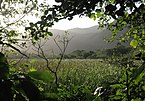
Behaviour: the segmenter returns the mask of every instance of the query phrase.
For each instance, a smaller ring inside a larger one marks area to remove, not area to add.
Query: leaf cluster
[[[4,54],[0,53],[0,91],[1,89],[0,96],[0,100],[3,101],[25,101],[29,100],[30,101],[42,101],[43,97],[41,91],[42,89],[36,83],[36,82],[38,83],[39,81],[39,84],[44,83],[52,82],[53,81],[53,77],[52,76],[49,72],[45,71],[32,71],[32,70],[27,73],[20,72],[16,71],[14,67],[13,68],[9,66],[9,65],[6,58],[5,58]]]
[[[53,24],[54,26],[54,22],[58,22],[59,20],[64,19],[72,20],[75,15],[83,16],[87,16],[95,20],[98,18],[99,20],[100,28],[105,27],[106,27],[111,30],[112,34],[112,40],[115,38],[120,31],[126,29],[127,31],[124,35],[122,32],[122,36],[118,39],[123,42],[128,41],[132,41],[130,45],[134,47],[135,48],[139,46],[139,47],[143,45],[144,45],[144,37],[145,11],[144,12],[145,6],[144,1],[140,0],[74,0],[56,0],[57,3],[59,3],[52,6],[53,7],[48,7],[48,9],[46,9],[40,21],[39,21],[34,24],[30,24],[30,32],[39,38],[39,37],[38,33],[45,32],[47,32],[47,28],[52,26]],[[37,29],[34,29],[34,27],[35,26],[37,26]],[[33,27],[31,25],[35,25]]]

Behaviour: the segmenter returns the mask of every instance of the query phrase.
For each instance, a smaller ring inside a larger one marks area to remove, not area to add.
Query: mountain
[[[47,51],[47,52],[51,50],[56,53],[60,53],[59,47],[57,45],[54,40],[55,38],[58,41],[63,39],[66,35],[66,31],[68,33],[67,36],[68,39],[71,39],[68,46],[66,50],[66,53],[68,53],[72,52],[76,50],[85,50],[90,51],[90,50],[94,51],[99,49],[108,48],[113,48],[115,46],[116,42],[108,43],[107,44],[104,40],[104,37],[108,38],[111,37],[111,34],[109,30],[105,29],[102,30],[98,29],[98,26],[92,26],[94,27],[86,28],[75,28],[67,30],[68,31],[55,29],[50,29],[50,32],[54,33],[53,34],[53,36],[48,39],[46,43],[43,39],[43,41],[40,42],[43,44],[45,42],[45,45],[42,46],[43,50]],[[63,44],[59,42],[58,43],[63,50]],[[125,31],[121,31],[123,32],[120,32],[120,34],[123,33],[125,33]]]

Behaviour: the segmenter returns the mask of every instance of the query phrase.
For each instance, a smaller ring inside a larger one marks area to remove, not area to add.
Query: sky
[[[91,27],[97,25],[98,25],[98,21],[96,20],[95,22],[94,20],[87,17],[82,17],[80,18],[79,16],[75,16],[71,21],[65,19],[58,22],[54,24],[55,25],[51,28],[65,30],[75,28],[86,28]],[[48,4],[52,5],[57,3],[54,1],[56,0],[49,0]]]
[[[55,25],[51,28],[56,29],[66,30],[74,28],[86,28],[91,27],[97,25],[98,25],[98,21],[96,20],[95,22],[94,20],[87,17],[84,17],[80,18],[77,16],[76,16],[70,21],[65,19],[58,22],[54,24]]]
[[[97,25],[98,25],[98,21],[96,20],[95,22],[94,20],[89,18],[90,17],[84,17],[84,16],[80,18],[79,16],[75,16],[72,20],[68,21],[70,20],[65,19],[58,21],[60,22],[55,22],[53,26],[52,25],[52,29],[69,30],[67,29],[78,28],[86,28],[91,27]],[[25,16],[24,20],[25,19],[26,20],[30,20],[30,22],[34,22],[34,23],[38,21],[40,19],[35,17],[35,16]],[[47,4],[49,4],[51,6],[58,3],[55,2],[55,0],[47,0],[49,1],[46,0]],[[13,22],[17,19],[17,18],[12,19],[12,17],[10,21]],[[43,0],[41,1],[39,1],[39,3],[43,2]],[[3,24],[2,22],[3,26],[5,26],[4,23]],[[20,17],[18,14],[18,18]]]

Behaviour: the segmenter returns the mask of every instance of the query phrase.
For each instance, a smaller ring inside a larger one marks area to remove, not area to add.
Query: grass
[[[58,79],[58,85],[57,87],[55,83],[52,78],[52,82],[48,81],[48,83],[43,84],[39,82],[37,78],[35,79],[37,79],[34,83],[41,91],[45,99],[44,101],[109,101],[110,98],[111,100],[110,101],[113,101],[113,99],[119,99],[122,101],[121,99],[133,99],[138,98],[138,95],[138,94],[142,94],[140,96],[143,100],[144,98],[144,86],[144,78],[144,73],[139,73],[142,68],[143,67],[141,61],[136,60],[136,61],[130,59],[132,58],[123,58],[117,57],[117,58],[110,59],[112,58],[106,60],[90,59],[66,59],[62,60],[57,73]],[[36,69],[40,71],[44,71],[48,70],[46,66],[46,62],[45,61],[41,59],[37,59],[33,60],[29,59],[30,60],[24,60],[17,62],[19,60],[9,60],[10,63],[13,68],[14,66],[16,70],[20,71],[25,72]],[[56,68],[59,62],[57,59],[52,59],[54,60],[49,60],[49,66],[52,70]],[[95,94],[94,96],[94,91],[99,88],[103,88],[104,90],[101,96],[98,97],[98,91],[96,96]],[[129,97],[128,93],[133,93]],[[49,77],[49,75],[45,76],[42,77]],[[125,90],[127,88],[130,90]],[[137,73],[134,71],[138,71]],[[137,75],[137,79],[136,76],[133,75]],[[117,97],[120,96],[119,98]]]
[[[98,86],[102,86],[100,85],[104,82],[113,81],[111,80],[116,80],[118,76],[120,71],[119,70],[118,68],[113,66],[108,63],[101,62],[96,60],[69,60],[68,62],[64,62],[64,66],[62,67],[58,73],[59,76],[61,81],[62,82],[66,84],[67,84],[68,81],[73,84],[78,85],[83,85],[83,84],[87,85],[92,89],[97,87]]]
[[[113,65],[107,62],[107,61],[91,59],[73,59],[67,60],[67,59],[62,61],[57,74],[58,74],[58,82],[61,84],[68,86],[71,84],[78,86],[85,85],[89,87],[93,92],[97,87],[102,86],[102,84],[106,84],[108,82],[114,82],[118,80],[119,76],[121,73],[121,68]],[[17,69],[17,70],[25,72],[29,70],[30,69],[34,68],[38,70],[47,70],[45,61],[40,59],[36,60],[23,60],[19,62],[15,65],[14,65]],[[50,60],[49,65],[52,68],[56,67],[58,60]],[[10,60],[11,64],[15,64],[14,63],[19,60]]]

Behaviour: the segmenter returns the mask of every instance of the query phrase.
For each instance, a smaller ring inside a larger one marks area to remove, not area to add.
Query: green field
[[[71,99],[71,97],[76,98],[73,96],[77,96],[79,92],[80,94],[85,93],[93,94],[96,88],[100,87],[101,86],[107,86],[108,83],[113,82],[111,83],[118,81],[121,75],[122,69],[122,68],[116,65],[111,64],[107,61],[99,59],[63,59],[58,69],[57,75],[58,77],[59,90],[58,97],[59,95],[59,100],[65,101],[67,97],[68,98]],[[32,59],[25,60],[27,59],[19,61],[20,60],[9,60],[10,64],[12,64],[11,66],[16,68],[19,72],[21,71],[26,73],[32,70],[49,71],[47,67],[46,66],[46,61],[45,61],[41,59]],[[47,93],[49,97],[56,98],[53,96],[49,94],[51,94],[56,93],[56,89],[55,82],[48,82],[47,84],[41,85],[43,88],[43,92]],[[59,61],[55,59],[53,60],[49,60],[49,67],[54,70],[57,65]],[[54,78],[54,74],[53,73],[49,73],[53,76]],[[81,89],[80,91],[77,89]],[[82,96],[81,100],[83,98]]]
[[[96,59],[65,59],[67,60],[62,60],[62,61],[59,67],[58,72],[58,76],[61,82],[65,82],[70,81],[76,84],[80,85],[86,83],[90,83],[88,84],[94,83],[94,85],[95,86],[97,87],[98,86],[103,82],[107,82],[109,80],[116,80],[120,74],[121,70],[121,67],[116,66],[112,64],[111,64],[107,61]],[[16,64],[15,63],[19,60],[10,60],[11,65],[13,63],[17,69],[18,70],[24,72],[26,72],[32,69],[41,70],[41,71],[48,70],[46,66],[46,62],[44,60],[40,59],[32,59],[34,60],[28,59],[29,60],[24,59],[26,60],[22,60]],[[55,60],[49,60],[49,67],[53,69],[54,67],[54,70],[58,63],[58,60],[54,59]],[[90,85],[90,86],[94,86],[92,85]]]
[[[29,91],[27,85],[32,82],[33,83],[32,87],[36,86],[39,90],[38,92],[40,91],[42,95],[41,97],[42,101],[130,101],[127,99],[134,99],[138,101],[143,101],[137,99],[145,99],[144,97],[145,85],[145,73],[144,69],[145,65],[144,61],[140,60],[135,60],[135,58],[131,57],[127,57],[128,55],[121,56],[123,57],[115,56],[99,59],[50,59],[46,58],[42,59],[10,59],[8,60],[10,68],[10,74],[12,74],[12,80],[14,76],[15,74],[18,78],[22,76],[26,77],[26,81],[25,82],[25,78],[22,78],[24,83],[27,83],[21,87],[26,86],[26,87],[28,91],[33,93],[36,90]],[[21,80],[19,82],[21,85]]]

